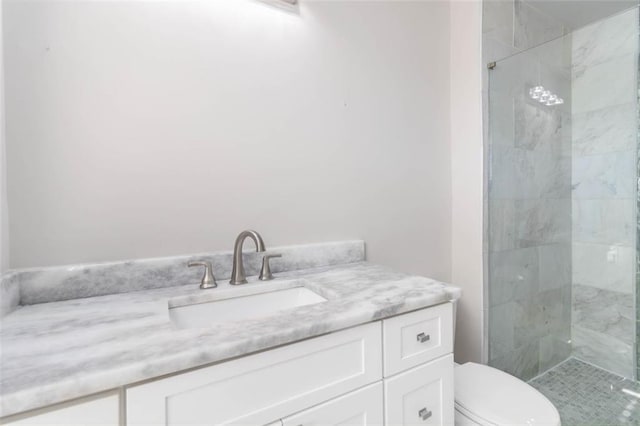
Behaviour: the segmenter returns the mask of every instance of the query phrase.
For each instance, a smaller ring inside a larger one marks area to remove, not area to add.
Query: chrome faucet
[[[265,252],[265,246],[261,236],[256,231],[246,230],[241,232],[236,239],[234,247],[233,266],[230,282],[233,285],[243,284],[247,283],[243,262],[242,251],[243,243],[247,237],[251,238],[254,242],[256,246],[256,252]]]

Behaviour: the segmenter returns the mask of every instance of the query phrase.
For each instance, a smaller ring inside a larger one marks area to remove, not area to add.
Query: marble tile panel
[[[489,355],[491,359],[499,358],[507,355],[515,349],[514,332],[515,310],[516,303],[512,302],[490,307],[488,319],[489,325]]]
[[[634,102],[581,113],[577,113],[572,116],[572,150],[575,157],[609,153],[622,151],[627,152],[634,150],[637,143],[638,126],[636,120],[638,103]]]
[[[528,380],[538,375],[540,362],[539,359],[539,350],[540,342],[535,340],[522,347],[515,349],[507,354],[493,359],[489,359],[489,365],[513,375],[523,380]]]
[[[517,247],[530,247],[548,244],[561,243],[568,242],[571,237],[571,199],[567,199],[515,200],[515,218],[516,230],[515,235]]]
[[[572,252],[572,264],[573,286],[580,285],[603,289],[632,295],[634,290],[634,268],[636,256],[635,248],[621,246],[583,243],[573,243]]]
[[[21,304],[31,304],[80,298],[189,284],[198,285],[203,272],[200,268],[187,268],[187,262],[194,260],[208,260],[212,262],[214,275],[219,282],[228,280],[231,274],[233,253],[229,252],[218,252],[193,255],[95,264],[78,265],[16,271],[16,279],[20,282]],[[272,272],[276,273],[280,272],[359,262],[365,260],[364,241],[347,241],[316,244],[276,247],[267,247],[270,253],[282,253],[282,258],[273,259],[271,263]],[[248,252],[243,253],[246,276],[258,275],[264,253]]]
[[[629,199],[635,197],[637,188],[636,175],[636,151],[626,151],[607,154],[573,158],[572,167],[572,178],[573,198],[580,199],[625,198]]]
[[[539,267],[539,287],[541,291],[561,288],[571,286],[572,278],[572,259],[571,244],[568,242],[561,244],[557,244],[545,245],[537,247],[538,255]]]
[[[636,201],[632,199],[574,199],[572,213],[573,220],[572,225],[573,241],[578,242],[596,243],[630,247],[635,245],[636,213]]]
[[[522,0],[515,0],[514,7],[514,47],[521,49],[527,49],[541,44],[561,36],[565,33],[565,27],[558,21],[552,17],[542,13]]]
[[[571,199],[559,199],[489,200],[489,237],[491,241],[490,252],[512,249],[570,242],[571,237]]]
[[[488,130],[488,134],[492,153],[496,147],[514,147],[515,134],[514,133],[514,103],[512,95],[491,91],[489,95],[490,98],[488,119],[489,123]]]
[[[558,137],[554,146],[554,151],[543,148],[544,142],[540,142],[538,149],[533,150],[500,146],[493,147],[491,160],[492,164],[490,187],[490,195],[492,199],[498,198],[507,199],[562,198],[569,198],[571,194],[571,159],[560,154],[561,137]],[[528,137],[519,140],[524,144],[528,143],[530,148],[541,139]]]
[[[517,301],[514,310],[514,345],[516,348],[524,346],[529,342],[534,340],[538,341],[543,337],[551,335],[569,337],[571,314],[571,310],[570,287],[564,289],[557,289],[541,292],[536,294],[529,300]]]
[[[575,76],[580,76],[591,67],[614,59],[623,56],[638,54],[638,7],[592,24],[577,30],[572,34],[573,48],[573,71]]]
[[[574,114],[597,110],[623,104],[631,104],[637,102],[637,54],[619,57],[603,63],[589,67],[579,76],[573,75],[572,106]]]
[[[486,65],[490,62],[499,61],[519,52],[519,50],[515,48],[510,44],[508,44],[499,39],[496,39],[493,33],[483,34],[482,41],[483,69],[487,71]]]
[[[526,248],[489,253],[489,302],[490,306],[494,306],[517,300],[531,300],[538,291],[539,287],[539,269],[538,250],[536,247]]]
[[[496,67],[491,72],[490,87],[489,87],[491,95],[497,94],[507,96],[513,98],[524,93],[531,85],[535,85],[539,82],[541,65],[538,57],[532,51],[525,51],[516,54],[498,62]]]
[[[633,377],[633,357],[635,356],[632,345],[625,343],[614,337],[575,325],[572,325],[572,343],[573,347],[572,356],[584,361],[594,364],[604,369],[624,377]]]
[[[482,3],[482,28],[483,36],[488,36],[506,45],[513,46],[514,5],[512,1],[498,0],[487,0]]]
[[[574,325],[613,337],[629,345],[634,344],[635,334],[635,316],[633,295],[596,288],[579,285],[574,285],[572,289],[572,320]]]
[[[567,329],[565,333],[547,335],[540,338],[539,369],[539,373],[544,372],[564,361],[571,355],[572,348],[571,348],[570,325],[567,323]]]
[[[556,151],[561,147],[563,125],[560,110],[556,108],[551,108],[529,100],[523,96],[515,98],[514,110],[515,146],[526,150],[545,149]]]
[[[570,35],[554,39],[545,43],[542,45],[532,49],[531,51],[538,59],[542,65],[541,72],[548,70],[555,72],[561,72],[565,79],[569,79],[568,80],[570,90],[570,84],[572,68],[572,39]],[[544,78],[542,81],[546,81]]]
[[[515,201],[508,199],[488,199],[488,227],[487,232],[488,238],[488,252],[495,252],[508,250],[512,250],[516,248],[516,234],[515,211]]]

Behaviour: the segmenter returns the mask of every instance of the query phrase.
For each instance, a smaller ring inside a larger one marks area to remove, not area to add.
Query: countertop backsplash
[[[200,282],[203,272],[201,268],[187,268],[188,261],[199,260],[211,261],[216,281],[229,280],[231,275],[233,255],[232,251],[217,252],[148,259],[140,259],[106,263],[84,264],[10,271],[3,276],[0,285],[0,315],[4,316],[18,306],[59,301],[191,284],[196,285]],[[264,253],[282,254],[282,258],[271,259],[271,271],[276,273],[353,263],[365,261],[365,245],[363,240],[285,246],[268,248],[266,252],[244,251],[244,265],[247,276],[258,275]]]

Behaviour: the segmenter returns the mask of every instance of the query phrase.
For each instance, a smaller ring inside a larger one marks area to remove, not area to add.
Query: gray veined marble
[[[634,307],[636,254],[637,145],[638,131],[637,64],[639,47],[638,30],[638,7],[582,28],[573,34],[572,61],[573,102],[572,160],[572,347],[573,356],[627,377],[633,377],[634,369],[635,311]]]
[[[539,286],[539,269],[538,250],[534,247],[521,249],[493,252],[489,254],[489,281],[491,284],[489,291],[489,306],[496,306],[508,302],[530,299],[538,290]]]
[[[538,255],[539,277],[539,290],[543,291],[561,288],[566,288],[571,286],[572,278],[572,271],[571,267],[572,257],[572,248],[570,242],[559,244],[544,245],[537,247]]]
[[[20,293],[18,280],[16,278],[16,274],[12,273],[8,273],[0,277],[0,318],[14,310],[19,305],[20,299]]]
[[[561,147],[562,129],[563,125],[561,111],[559,108],[547,108],[522,96],[517,98],[514,106],[515,112],[515,146],[530,150],[544,148],[551,150],[555,150]],[[527,89],[526,86],[523,91]]]
[[[516,200],[515,205],[516,243],[517,247],[530,247],[553,243],[563,243],[569,241],[571,232],[571,203],[569,199],[544,199],[540,200]]]
[[[574,199],[573,204],[573,240],[577,242],[596,243],[632,247],[635,243],[635,200],[631,199]]]
[[[484,35],[505,45],[512,46],[513,42],[514,8],[513,2],[509,1],[495,1],[491,0],[482,2],[483,12],[483,21],[482,30]],[[488,59],[494,61],[503,57],[494,57]]]
[[[595,65],[611,61],[619,57],[637,54],[638,20],[638,9],[634,8],[630,10],[592,24],[573,32],[573,72],[576,77],[580,77],[586,70]]]
[[[636,89],[637,56],[627,55],[587,68],[581,75],[573,77],[573,85],[572,102],[574,114],[598,110],[623,104],[634,104],[637,100]]]
[[[20,286],[20,303],[24,305],[80,298],[189,284],[198,284],[202,275],[202,269],[186,267],[189,261],[205,259],[212,262],[214,275],[219,282],[230,279],[233,255],[231,251],[162,258],[145,259],[97,264],[90,264],[14,271],[14,275]],[[271,268],[274,273],[358,262],[365,260],[365,249],[363,241],[347,241],[280,247],[267,247],[268,253],[281,253],[283,258],[272,259]],[[244,255],[244,263],[247,276],[255,276],[259,273],[262,257],[265,253],[259,253],[247,251]]]
[[[571,199],[558,199],[490,200],[490,238],[492,238],[492,251],[496,251],[530,247],[535,247],[541,245],[564,243],[570,241],[571,231]]]
[[[553,39],[561,36],[565,33],[565,29],[562,23],[547,15],[539,11],[522,0],[515,0],[514,7],[514,16],[515,20],[514,27],[514,47],[521,49],[527,49],[541,44]]]
[[[635,151],[626,151],[583,157],[574,158],[572,176],[573,197],[577,199],[620,198],[633,199],[636,194],[636,164]]]
[[[572,149],[574,157],[578,157],[616,152],[630,152],[634,150],[637,142],[636,103],[624,104],[583,113],[577,113],[572,116],[572,132],[573,144]]]
[[[216,290],[200,290],[197,285],[186,285],[22,306],[1,319],[0,330],[0,416],[4,416],[235,357],[456,299],[460,296],[460,290],[431,279],[398,273],[388,268],[363,262],[276,273],[277,280],[265,283],[251,276],[247,285],[232,288],[227,282],[221,282]],[[168,318],[169,303],[179,304],[214,297],[217,292],[238,291],[242,292],[267,291],[286,287],[303,279],[311,288],[328,298],[326,302],[280,311],[264,317],[216,324],[212,327],[181,329],[175,327]]]
[[[572,247],[573,285],[583,285],[628,294],[630,298],[633,293],[634,275],[636,252],[635,248],[622,246],[585,243],[576,243]]]
[[[614,337],[577,325],[572,325],[572,355],[579,359],[593,364],[599,367],[620,375],[624,377],[633,378],[633,358],[634,356],[633,345],[628,344]]]
[[[635,336],[635,314],[633,297],[629,294],[575,284],[572,290],[572,316],[574,325],[615,338],[629,345],[633,344]]]

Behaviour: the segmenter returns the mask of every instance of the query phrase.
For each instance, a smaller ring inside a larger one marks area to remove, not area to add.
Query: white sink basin
[[[267,315],[281,310],[323,302],[328,300],[303,286],[280,290],[201,303],[169,308],[169,314],[173,323],[182,328],[206,327],[213,323],[225,322],[253,318]]]

